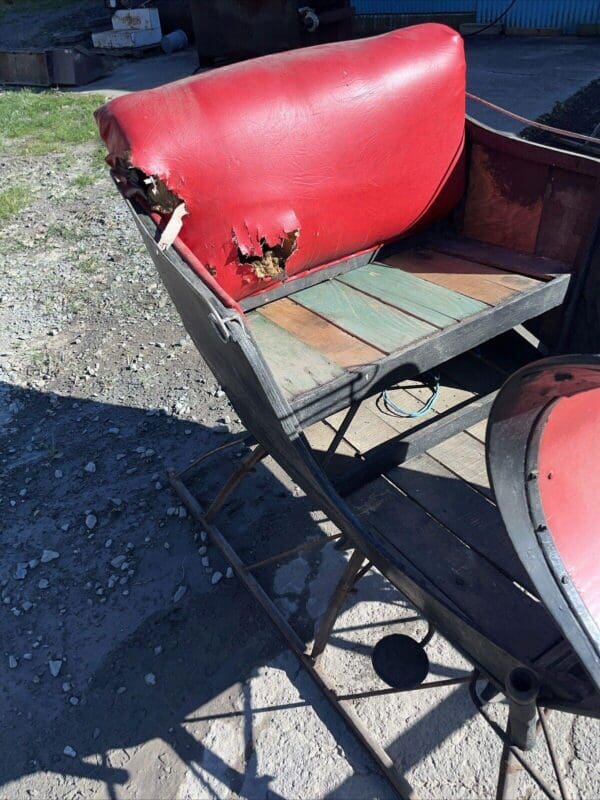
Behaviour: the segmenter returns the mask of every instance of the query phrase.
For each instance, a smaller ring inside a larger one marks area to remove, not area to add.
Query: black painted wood
[[[536,594],[533,584],[519,560],[507,534],[498,508],[493,502],[466,482],[457,478],[451,470],[425,453],[404,464],[393,468],[386,473],[387,478],[455,535],[502,571],[506,576],[528,589],[532,594]]]
[[[478,620],[488,636],[502,647],[509,646],[514,654],[526,662],[539,656],[558,640],[557,630],[548,612],[514,584],[488,561],[442,526],[421,507],[388,483],[381,479],[360,490],[349,498],[350,505],[405,559],[410,562],[446,595],[450,603],[456,605],[469,617]]]

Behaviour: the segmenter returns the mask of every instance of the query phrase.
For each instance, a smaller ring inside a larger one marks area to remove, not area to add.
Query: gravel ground
[[[64,35],[87,30],[90,21],[106,19],[106,28],[110,27],[110,13],[103,0],[0,0],[0,49],[8,49],[22,47],[33,47],[38,48],[47,47],[60,42]]]
[[[167,466],[183,467],[193,455],[224,442],[227,431],[241,430],[237,416],[190,342],[158,279],[125,207],[98,161],[96,142],[89,142],[43,156],[20,156],[17,148],[0,155],[2,180],[30,187],[29,205],[0,223],[0,558],[0,796],[8,798],[273,798],[390,798],[389,787],[282,644],[211,547],[200,536],[166,485]],[[465,687],[359,702],[358,711],[423,797],[492,798],[501,745],[472,709]],[[248,559],[292,546],[317,529],[332,533],[331,525],[269,460],[250,477],[223,512],[222,526]],[[349,600],[323,661],[338,685],[347,691],[381,686],[370,668],[369,649],[383,634],[397,629],[421,637],[425,624],[376,573],[370,573]],[[321,555],[302,556],[261,576],[306,639],[344,562],[344,556],[328,546]],[[571,798],[600,797],[598,723],[556,714],[551,719]],[[462,674],[468,666],[446,642],[436,636],[429,647],[433,678]],[[210,465],[198,478],[195,491],[206,500],[245,451],[242,445]],[[537,799],[542,793],[523,778],[518,796]],[[547,758],[540,746],[532,757],[546,771]],[[506,711],[501,705],[493,711],[502,720]]]

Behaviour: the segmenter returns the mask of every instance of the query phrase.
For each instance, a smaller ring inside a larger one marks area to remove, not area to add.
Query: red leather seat
[[[282,278],[294,276],[393,239],[427,219],[444,214],[459,200],[463,190],[462,154],[465,122],[465,68],[462,39],[456,32],[438,24],[425,24],[362,40],[329,44],[277,54],[221,68],[171,84],[117,98],[95,112],[101,133],[108,147],[110,165],[127,164],[161,180],[188,207],[180,237],[200,262],[194,267],[206,277],[205,269],[234,301],[272,286]]]

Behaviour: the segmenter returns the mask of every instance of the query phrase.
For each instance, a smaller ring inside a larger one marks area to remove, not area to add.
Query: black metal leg
[[[192,516],[208,534],[214,544],[231,565],[239,578],[259,604],[265,611],[297,657],[329,701],[373,758],[401,800],[414,800],[415,796],[411,786],[395,769],[393,761],[378,741],[374,738],[357,717],[353,710],[339,700],[332,682],[305,651],[304,643],[290,625],[217,527],[207,521],[203,508],[176,474],[171,472],[169,478],[172,486]],[[364,559],[362,557],[355,570],[358,571]]]
[[[510,717],[506,730],[506,739],[503,744],[503,748],[497,787],[496,800],[516,800],[516,790],[518,777],[523,768],[516,758],[511,748],[510,740],[511,736],[510,723]]]
[[[213,521],[216,515],[226,501],[230,494],[242,480],[267,454],[266,450],[259,444],[242,462],[238,468],[231,475],[219,492],[207,510],[205,515],[207,522]]]
[[[315,660],[323,651],[345,599],[353,585],[365,559],[364,555],[357,548],[353,553],[337,585],[328,607],[318,626],[310,657]]]
[[[506,684],[506,693],[509,703],[509,715],[510,733],[513,744],[522,750],[530,750],[534,747],[537,737],[538,712],[536,703],[539,690],[539,685],[536,675],[531,670],[524,667],[519,667],[510,671]]]

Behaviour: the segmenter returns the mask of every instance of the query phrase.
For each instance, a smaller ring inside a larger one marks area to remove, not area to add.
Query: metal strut
[[[364,726],[352,709],[343,704],[338,698],[333,684],[328,677],[305,651],[305,646],[303,642],[223,535],[220,530],[207,519],[207,515],[198,501],[175,472],[170,470],[169,477],[171,485],[191,515],[208,535],[213,543],[229,563],[239,578],[254,598],[268,615],[282,636],[328,700],[344,720],[350,729],[372,757],[382,773],[389,781],[397,796],[403,800],[416,800],[412,787],[397,771],[391,758],[379,743]],[[232,489],[243,476],[240,468],[227,483]],[[324,537],[324,543],[329,542],[329,537]],[[233,483],[234,476],[238,479]],[[223,489],[218,496],[223,495]]]
[[[486,722],[503,742],[503,747],[496,796],[497,800],[515,800],[516,784],[520,773],[524,770],[550,800],[558,800],[552,788],[523,754],[521,750],[533,748],[540,728],[543,732],[562,800],[567,800],[564,780],[544,715],[548,712],[536,705],[538,691],[537,680],[534,673],[526,668],[517,668],[511,672],[507,681],[506,693],[509,703],[509,716],[505,732],[486,712],[487,700],[482,700],[477,691],[476,684],[480,676],[476,670],[469,686],[471,697],[476,708]],[[533,675],[529,686],[520,686],[520,680],[524,675],[528,682]]]

